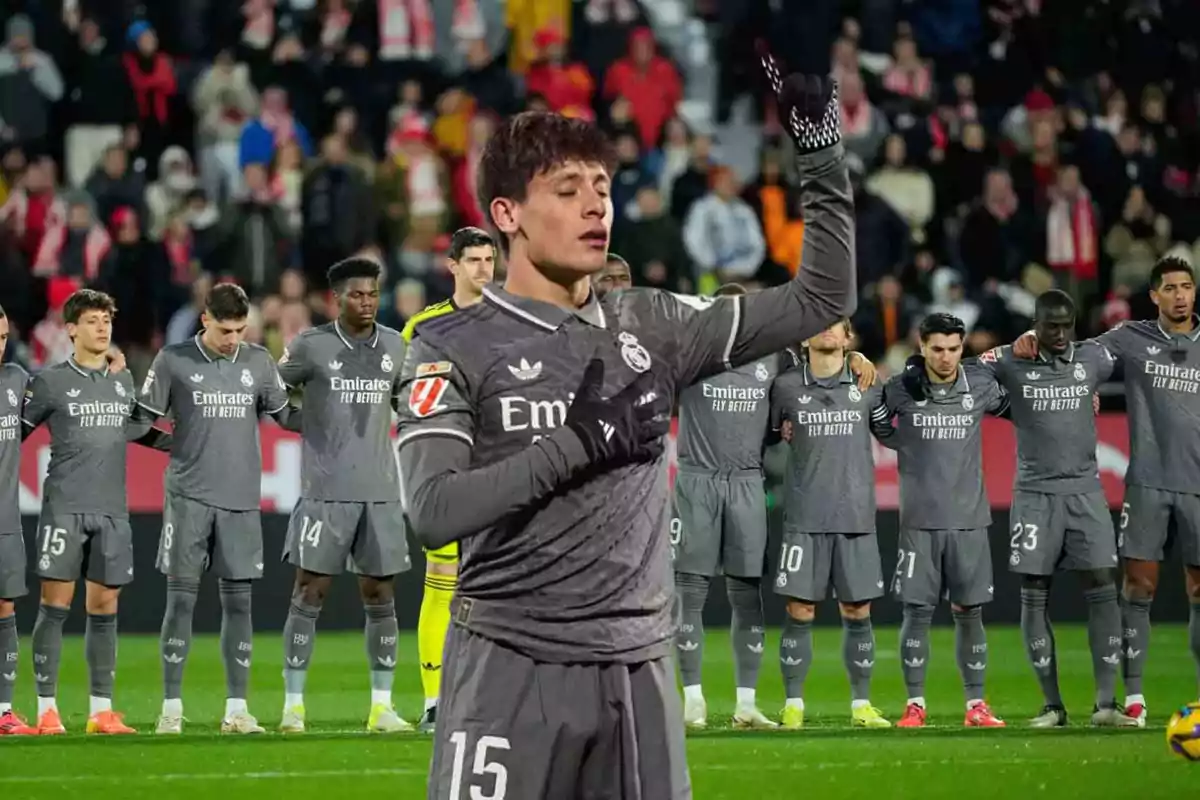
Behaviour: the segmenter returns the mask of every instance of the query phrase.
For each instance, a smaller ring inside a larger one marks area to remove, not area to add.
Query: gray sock
[[[843,617],[843,658],[851,686],[852,700],[868,700],[870,695],[870,687],[875,659],[875,642],[871,618],[855,619]]]
[[[1038,587],[1022,587],[1020,591],[1021,605],[1021,630],[1025,643],[1028,657],[1043,694],[1045,704],[1061,708],[1063,704],[1058,680],[1055,638],[1049,620],[1047,611],[1049,590]]]
[[[1126,695],[1139,695],[1143,693],[1142,681],[1150,636],[1150,611],[1153,600],[1145,598],[1125,598],[1121,603],[1124,654],[1123,669]]]
[[[906,604],[903,609],[903,620],[900,632],[900,647],[904,680],[909,698],[924,697],[926,673],[930,654],[929,632],[935,607],[922,605]]]
[[[756,578],[739,578],[726,576],[725,580],[728,599],[732,608],[731,627],[731,640],[734,653],[735,675],[735,687],[756,689],[764,649],[765,625],[760,580]]]
[[[307,671],[314,647],[316,624],[321,610],[319,606],[314,606],[304,602],[302,596],[296,593],[292,598],[284,628],[285,691],[290,694],[303,694],[305,686]]]
[[[62,649],[62,629],[70,609],[42,604],[39,609],[32,636],[32,648],[37,697],[55,697]]]
[[[91,697],[112,698],[117,656],[117,614],[88,614],[85,631],[85,653],[89,674]]]
[[[952,612],[955,624],[956,653],[967,701],[982,700],[984,696],[984,683],[988,658],[987,651],[986,635],[982,620],[982,608],[978,606]]]
[[[683,686],[701,685],[702,668],[701,670],[704,641],[703,610],[707,597],[710,581],[710,577],[683,573],[676,573],[676,584],[680,607],[680,623],[676,638],[679,666]]]
[[[221,650],[226,672],[227,699],[247,699],[252,652],[252,584],[248,581],[232,581],[221,579],[218,584],[222,610],[222,621],[220,635]]]
[[[1197,666],[1197,672],[1198,682],[1200,682],[1200,602],[1193,600],[1190,606],[1189,623],[1189,642],[1190,648]]]
[[[172,700],[181,699],[183,675],[191,644],[194,611],[200,586],[200,579],[168,577],[166,606],[160,636],[160,649],[163,665],[164,699]]]
[[[1102,707],[1115,705],[1118,669],[1121,662],[1121,615],[1116,584],[1110,584],[1083,591],[1088,610],[1088,637],[1096,686],[1096,705]]]
[[[18,652],[19,639],[16,627],[16,616],[0,617],[0,703],[6,703],[11,704],[13,696],[17,674]]]
[[[783,627],[780,646],[780,656],[781,670],[785,688],[785,698],[790,699],[799,699],[804,697],[804,684],[813,660],[813,648],[812,621],[800,621],[788,616]]]
[[[366,617],[365,636],[372,690],[391,691],[393,682],[397,648],[398,626],[393,600],[383,604],[364,604]]]

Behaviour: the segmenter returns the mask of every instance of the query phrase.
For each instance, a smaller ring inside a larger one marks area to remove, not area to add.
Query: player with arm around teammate
[[[1092,340],[1108,351],[1123,370],[1130,432],[1130,462],[1125,478],[1126,488],[1117,545],[1123,560],[1124,580],[1121,601],[1125,691],[1124,714],[1144,727],[1147,715],[1142,683],[1149,643],[1150,610],[1157,587],[1161,563],[1174,540],[1178,540],[1190,605],[1189,646],[1200,670],[1200,494],[1196,476],[1200,474],[1200,337],[1200,320],[1195,313],[1195,275],[1192,266],[1180,259],[1166,256],[1155,265],[1150,274],[1150,296],[1158,311],[1157,319],[1123,323]],[[1040,351],[1036,334],[1026,333],[1013,346],[1014,353],[1032,358]]]
[[[163,348],[157,355],[139,393],[138,404],[150,418],[172,417],[174,442],[164,481],[164,513],[156,566],[167,578],[167,600],[160,640],[165,696],[155,732],[162,734],[181,734],[183,721],[182,685],[183,673],[192,640],[192,621],[201,578],[209,570],[217,575],[222,614],[220,645],[225,668],[227,697],[221,732],[247,734],[264,732],[246,705],[252,650],[251,583],[262,576],[260,416],[271,416],[284,427],[291,411],[286,389],[266,348],[244,342],[251,305],[243,289],[233,284],[222,284],[211,289],[201,320],[203,331],[190,340]]]
[[[883,594],[884,584],[875,527],[875,472],[871,433],[887,437],[892,431],[880,384],[861,389],[851,372],[846,352],[852,335],[849,320],[841,320],[802,344],[809,356],[801,368],[781,375],[771,387],[771,423],[791,445],[783,533],[774,591],[785,598],[787,615],[781,637],[780,658],[787,699],[781,715],[782,728],[794,730],[804,726],[803,687],[813,658],[812,629],[816,606],[834,588],[843,624],[843,657],[852,688],[851,717],[854,727],[887,728],[890,724],[870,702],[870,684],[875,658],[875,641],[870,617],[871,601]]]
[[[928,315],[920,324],[921,359],[885,384],[884,400],[896,430],[882,441],[898,453],[900,500],[900,545],[893,581],[894,594],[904,605],[899,649],[909,699],[898,727],[923,727],[926,717],[924,691],[929,649],[929,631],[935,607],[945,595],[950,601],[956,631],[956,655],[967,701],[965,727],[1002,727],[1005,723],[994,715],[983,697],[988,654],[981,608],[993,599],[993,578],[988,531],[992,516],[983,481],[981,424],[984,414],[1001,415],[1009,401],[989,370],[962,361],[965,326],[959,318],[941,313]]]
[[[356,574],[366,620],[365,635],[371,693],[367,729],[378,734],[412,730],[393,708],[392,692],[398,632],[393,589],[395,576],[411,567],[390,430],[405,347],[399,332],[377,323],[381,266],[371,258],[351,257],[329,268],[327,278],[340,307],[337,320],[300,333],[289,345],[277,367],[286,386],[302,390],[302,496],[292,512],[283,559],[296,567],[296,578],[283,635],[285,698],[280,731],[296,734],[305,730],[304,688],[315,645],[317,619],[334,577],[348,567]]]
[[[612,147],[593,124],[550,114],[518,114],[492,136],[481,162],[481,197],[508,250],[508,276],[504,289],[487,287],[481,304],[424,324],[408,353],[399,447],[408,513],[426,547],[461,541],[460,581],[447,648],[428,796],[436,799],[500,793],[531,800],[595,795],[680,800],[691,796],[684,749],[682,716],[670,659],[673,624],[669,542],[663,534],[669,494],[661,454],[675,392],[701,378],[767,357],[847,314],[854,304],[852,195],[837,131],[837,100],[828,79],[795,77],[784,89],[784,113],[797,140],[805,188],[808,253],[795,281],[745,297],[686,298],[648,289],[616,292],[597,302],[588,277],[604,266],[611,221]]]
[[[1126,727],[1138,724],[1116,707],[1115,687],[1121,656],[1121,625],[1115,578],[1117,545],[1106,498],[1100,484],[1096,456],[1096,429],[1092,398],[1097,387],[1111,376],[1114,363],[1106,348],[1093,342],[1072,343],[1076,316],[1074,303],[1068,294],[1054,289],[1037,297],[1034,329],[1040,349],[1032,359],[1017,358],[1007,346],[981,355],[980,365],[991,370],[1010,398],[1010,413],[1017,435],[1017,467],[1010,520],[1010,569],[1021,576],[1021,625],[1028,655],[1044,697],[1043,710],[1029,722],[1033,728],[1065,727],[1068,718],[1059,689],[1055,642],[1047,607],[1053,576],[1061,570],[1078,572],[1087,604],[1089,641],[1096,684],[1096,702],[1092,717],[1092,725]]]
[[[62,627],[70,610],[79,577],[85,578],[87,621],[85,648],[91,689],[87,733],[122,734],[135,733],[111,707],[117,652],[117,611],[119,594],[133,578],[133,545],[127,507],[126,480],[126,442],[131,441],[168,450],[172,441],[136,411],[134,386],[128,372],[112,373],[107,360],[116,305],[107,294],[83,288],[67,299],[63,314],[74,351],[67,361],[45,368],[34,377],[26,391],[22,417],[26,435],[44,423],[50,431],[51,457],[44,488],[44,499],[38,525],[34,558],[41,585],[40,606],[31,641],[38,702],[38,734],[64,734],[55,694],[62,653]]]
[[[418,625],[418,654],[425,707],[417,727],[423,732],[432,733],[436,720],[444,646],[450,623],[450,605],[457,581],[459,548],[457,542],[452,542],[443,547],[426,551],[426,572]],[[464,227],[453,234],[448,255],[448,266],[454,278],[454,295],[447,300],[430,305],[409,319],[402,332],[403,340],[409,344],[418,333],[422,323],[471,306],[481,301],[483,288],[493,281],[496,257],[495,241],[487,232],[475,227]]]

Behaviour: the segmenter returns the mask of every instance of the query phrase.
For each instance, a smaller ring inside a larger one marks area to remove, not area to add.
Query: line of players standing
[[[1065,726],[1068,718],[1058,687],[1054,637],[1046,609],[1052,577],[1060,571],[1077,572],[1084,590],[1096,688],[1091,724],[1104,727],[1144,727],[1147,715],[1142,683],[1158,569],[1172,537],[1179,539],[1190,601],[1190,648],[1200,666],[1200,487],[1200,320],[1194,315],[1195,277],[1187,262],[1164,258],[1153,270],[1150,293],[1159,319],[1124,324],[1092,340],[1074,343],[1075,308],[1069,296],[1054,290],[1038,298],[1034,328],[1014,344],[963,360],[963,321],[948,315],[932,314],[920,325],[921,355],[883,385],[870,385],[874,370],[852,362],[849,322],[840,322],[771,363],[765,360],[712,378],[686,390],[680,398],[678,472],[670,531],[680,613],[677,653],[684,686],[684,722],[694,729],[708,724],[702,685],[703,608],[712,576],[723,573],[730,603],[736,684],[735,727],[797,729],[804,725],[804,681],[812,662],[814,605],[835,591],[844,629],[843,658],[851,687],[851,720],[856,727],[891,727],[868,693],[876,654],[869,607],[886,590],[875,532],[875,476],[871,437],[897,452],[900,478],[900,542],[890,589],[904,608],[899,652],[908,696],[898,727],[922,727],[927,719],[924,691],[933,608],[948,598],[955,623],[956,655],[967,701],[964,726],[1004,727],[983,698],[988,651],[981,610],[993,597],[989,508],[982,473],[981,422],[984,414],[1009,418],[1016,428],[1018,469],[1010,518],[1010,569],[1021,576],[1021,626],[1028,656],[1046,703],[1029,724],[1040,728]],[[760,581],[766,570],[767,528],[761,450],[780,438],[790,442],[782,544],[773,573],[775,590],[787,603],[779,656],[787,698],[778,724],[759,710],[754,696],[765,636]],[[1118,540],[1097,472],[1095,390],[1117,370],[1124,370],[1132,452]],[[1124,671],[1125,703],[1116,703],[1117,671]],[[1123,592],[1117,590],[1118,546],[1125,563]]]

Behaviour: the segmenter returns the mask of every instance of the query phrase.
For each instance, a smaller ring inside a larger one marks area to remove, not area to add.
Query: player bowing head
[[[327,272],[327,279],[337,298],[339,307],[339,322],[353,333],[361,332],[369,329],[374,325],[379,306],[381,265],[372,259],[357,256],[335,263]]]
[[[921,344],[921,354],[924,358],[927,374],[935,382],[947,382],[957,373],[963,354],[963,346],[965,334],[965,325],[961,319],[953,315],[942,313],[934,313],[926,317],[920,324],[919,333]]]
[[[492,236],[477,227],[466,227],[456,231],[451,240],[451,244],[447,259],[448,266],[454,277],[456,301],[460,293],[466,299],[477,299],[482,296],[482,288],[493,281],[496,263],[495,242]]]
[[[1065,353],[1073,342],[1076,317],[1075,303],[1070,296],[1061,290],[1054,289],[1043,293],[1037,297],[1035,304],[1035,316],[1034,329],[1040,348],[1056,355]]]
[[[844,354],[850,345],[853,334],[849,318],[843,318],[816,335],[803,342],[801,347],[812,352],[829,355]]]
[[[244,340],[248,326],[248,320],[250,309],[250,301],[244,290],[236,284],[226,283],[214,287],[208,295],[201,321],[203,329],[202,342],[212,350],[224,356],[231,356],[236,352]]]
[[[610,292],[632,288],[633,284],[632,280],[631,269],[627,261],[620,255],[610,252],[607,257],[606,264],[602,270],[592,275],[592,286],[598,297],[602,298]]]
[[[616,161],[614,149],[603,132],[592,123],[545,112],[525,112],[512,118],[489,139],[480,163],[479,196],[502,236],[500,244],[516,272],[509,279],[522,275],[520,265],[529,263],[551,283],[586,291],[587,286],[578,280],[604,269],[612,221],[611,177]]]
[[[77,348],[90,355],[108,354],[111,342],[113,318],[116,312],[115,301],[105,293],[89,289],[81,289],[68,298],[63,309],[63,316],[67,332]]]
[[[1159,312],[1159,317],[1173,325],[1179,325],[1191,319],[1194,313],[1196,292],[1194,272],[1191,266],[1181,258],[1167,257],[1159,260],[1152,269],[1150,277],[1150,297]]]

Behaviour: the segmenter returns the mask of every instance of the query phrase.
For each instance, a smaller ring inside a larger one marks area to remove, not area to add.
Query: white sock
[[[754,707],[756,704],[756,690],[752,688],[737,687],[736,692],[736,703],[738,707]]]
[[[434,697],[425,699],[424,708],[425,711],[429,711],[429,710],[437,707],[438,703],[438,697]]]
[[[683,686],[684,700],[690,702],[702,702],[704,699],[702,688],[700,685]]]
[[[46,697],[38,696],[38,713],[39,717],[50,710],[57,710],[56,699],[55,697]]]
[[[225,708],[225,718],[228,719],[239,713],[248,713],[247,701],[243,698],[227,698]]]
[[[911,697],[907,699],[907,704],[912,705],[916,705],[924,709],[926,706],[925,699],[922,695],[922,697]]]
[[[303,706],[304,702],[303,694],[295,693],[286,693],[284,706],[285,710],[297,707]]]
[[[851,707],[853,711],[854,710],[859,708],[866,707],[870,706],[870,701],[865,699],[857,699],[852,701]]]
[[[980,699],[968,700],[966,704],[966,709],[969,711],[979,705],[983,704],[984,700]]]
[[[797,708],[803,711],[805,707],[804,700],[801,698],[787,698],[785,702],[785,707]]]
[[[1127,707],[1136,704],[1141,704],[1145,707],[1145,700],[1143,694],[1134,694],[1126,696],[1124,705]]]
[[[3,715],[11,710],[11,703],[0,703],[0,715]]]
[[[167,717],[182,717],[183,713],[183,706],[181,698],[175,698],[173,699],[164,699],[162,707],[161,715]]]
[[[91,696],[89,699],[89,714],[92,715],[113,710],[111,698],[106,698]]]
[[[382,704],[390,707],[392,704],[391,690],[381,690],[371,689],[371,701],[372,705],[378,704]]]

